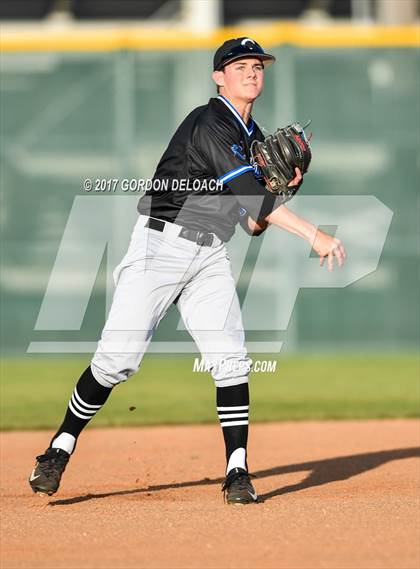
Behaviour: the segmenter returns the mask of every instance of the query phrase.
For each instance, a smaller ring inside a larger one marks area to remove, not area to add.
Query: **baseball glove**
[[[287,201],[291,199],[299,189],[300,185],[288,187],[288,183],[296,177],[295,167],[299,168],[302,174],[307,172],[312,156],[310,144],[304,130],[311,122],[310,121],[303,127],[297,122],[282,128],[277,129],[272,135],[268,135],[263,142],[254,141],[251,146],[251,159],[253,166],[259,168],[266,183],[267,189],[273,193],[282,197]]]

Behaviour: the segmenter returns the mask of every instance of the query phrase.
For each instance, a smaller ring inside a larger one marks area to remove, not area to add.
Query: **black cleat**
[[[29,483],[32,489],[35,493],[46,494],[50,496],[58,490],[61,478],[69,460],[70,454],[63,450],[58,448],[48,448],[44,454],[36,457],[37,463],[30,476]]]
[[[233,468],[228,474],[222,487],[222,491],[224,492],[224,499],[227,504],[248,504],[257,502],[258,496],[250,480],[250,474],[245,470],[241,468]]]

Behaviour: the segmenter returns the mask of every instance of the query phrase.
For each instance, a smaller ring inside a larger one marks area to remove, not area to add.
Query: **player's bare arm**
[[[320,230],[310,222],[299,216],[293,212],[284,205],[281,205],[265,218],[268,223],[279,227],[297,235],[306,240],[320,257],[320,264],[322,267],[326,258],[328,262],[328,268],[331,272],[334,267],[334,257],[340,267],[344,264],[346,257],[346,253],[343,245],[339,239],[331,236]]]
[[[333,271],[335,257],[340,267],[343,265],[346,259],[346,254],[344,246],[338,238],[333,237],[318,229],[313,224],[294,213],[283,204],[264,219],[256,222],[249,217],[248,222],[249,227],[253,234],[257,235],[263,232],[270,224],[275,225],[300,237],[306,240],[320,257],[320,266],[323,266],[326,258],[328,262],[328,270]]]
[[[283,204],[263,220],[256,222],[250,216],[248,219],[248,226],[253,235],[259,235],[271,224],[293,233],[306,240],[320,257],[320,265],[322,267],[326,258],[328,262],[328,270],[333,271],[335,257],[340,267],[344,264],[346,257],[345,249],[341,241],[316,228],[313,224],[295,214]]]
[[[248,226],[254,235],[259,235],[270,225],[275,225],[299,236],[306,240],[320,257],[320,266],[323,266],[326,258],[328,262],[328,270],[333,271],[335,257],[340,267],[344,264],[346,258],[346,254],[344,246],[340,240],[316,228],[313,224],[294,213],[283,204],[262,220],[255,221],[250,217],[248,217]],[[287,185],[292,186],[299,185],[303,178],[300,170],[296,168],[296,177]]]

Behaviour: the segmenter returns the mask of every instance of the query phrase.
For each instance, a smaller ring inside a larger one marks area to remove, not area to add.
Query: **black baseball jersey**
[[[264,136],[251,117],[247,126],[238,112],[225,97],[210,98],[208,105],[198,107],[189,114],[176,131],[158,165],[152,181],[152,186],[139,201],[138,211],[143,214],[173,222],[191,229],[215,233],[222,241],[227,241],[231,238],[240,219],[247,220],[248,216],[255,220],[262,219],[272,211],[275,203],[275,196],[266,190],[261,178],[250,162],[250,148],[253,140],[263,140]]]

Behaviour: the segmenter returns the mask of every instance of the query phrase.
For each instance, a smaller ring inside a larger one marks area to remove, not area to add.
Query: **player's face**
[[[223,92],[229,97],[244,100],[247,102],[252,102],[259,96],[263,88],[264,78],[264,69],[263,64],[258,58],[244,58],[226,65],[223,72],[216,72],[220,74],[216,82],[223,88]]]

